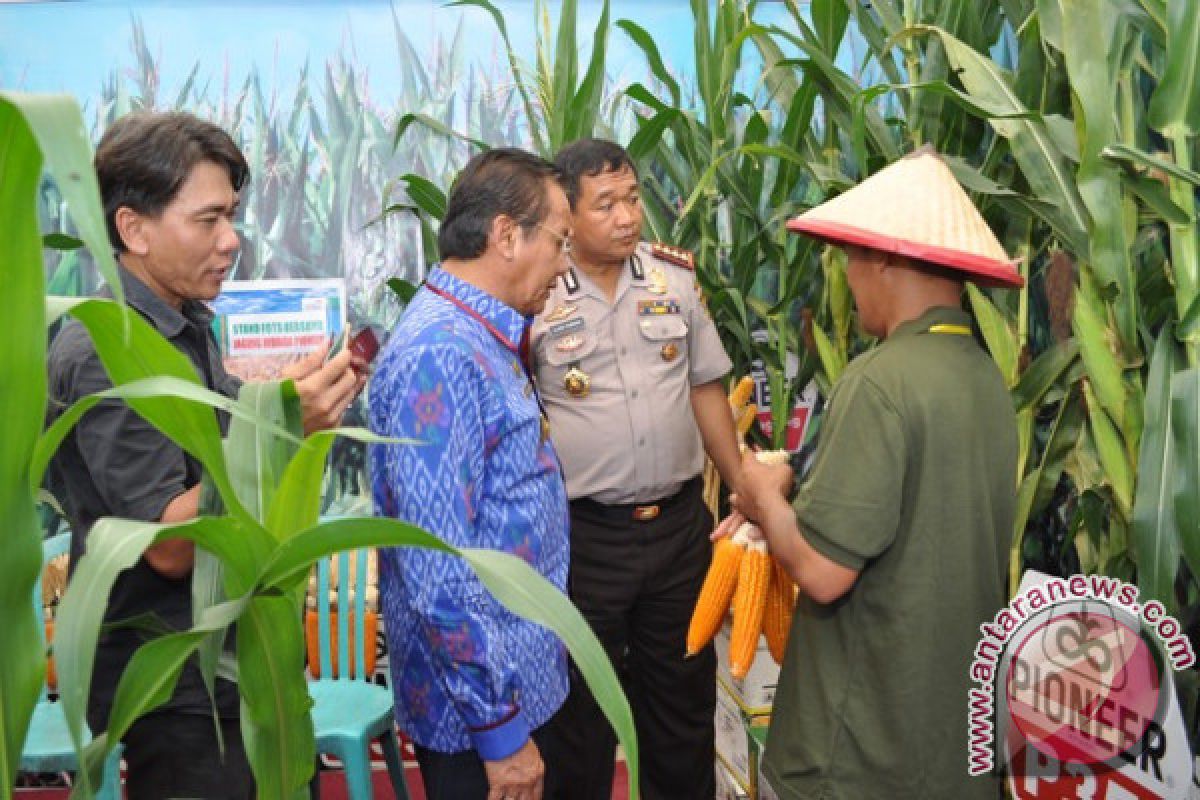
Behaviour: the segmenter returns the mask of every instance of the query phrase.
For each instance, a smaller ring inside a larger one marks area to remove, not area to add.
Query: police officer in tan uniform
[[[588,138],[565,147],[556,158],[572,209],[572,265],[532,328],[531,357],[571,500],[571,562],[568,582],[571,598],[589,621],[623,679],[639,735],[644,799],[714,797],[713,717],[715,702],[715,657],[711,647],[689,659],[684,658],[686,630],[710,557],[712,520],[703,503],[700,476],[707,450],[726,483],[735,489],[741,473],[735,434],[722,379],[732,367],[699,295],[690,252],[641,242],[642,213],[636,168],[621,146]],[[567,798],[609,798],[616,737],[576,671],[572,670],[572,691],[558,719],[567,753]]]

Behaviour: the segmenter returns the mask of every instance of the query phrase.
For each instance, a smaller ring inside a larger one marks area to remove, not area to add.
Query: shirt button
[[[637,398],[638,396],[638,390],[634,388],[631,392],[631,397],[633,398]]]
[[[645,445],[645,441],[644,437],[640,438],[639,437],[638,446],[640,447],[644,447]]]
[[[622,357],[623,356],[627,355],[627,348],[623,347],[621,347],[619,353]]]

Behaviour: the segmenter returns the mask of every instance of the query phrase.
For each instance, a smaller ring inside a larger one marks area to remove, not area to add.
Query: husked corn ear
[[[754,422],[757,411],[757,406],[753,403],[749,403],[740,413],[736,419],[735,426],[738,437],[743,437],[747,433]]]
[[[751,376],[748,375],[741,378],[729,394],[729,404],[736,414],[749,401],[753,391],[754,386],[754,382]]]
[[[744,678],[752,665],[762,629],[767,593],[770,577],[771,561],[765,540],[752,540],[748,545],[740,565],[733,605],[733,625],[731,634],[729,658],[731,674],[738,679]]]
[[[791,626],[795,603],[795,588],[790,576],[778,561],[772,556],[772,566],[763,624],[763,629],[771,655],[778,665],[782,663]]]
[[[785,465],[789,463],[790,453],[785,450],[773,450],[769,451],[758,451],[755,458],[761,463],[772,465]]]
[[[721,538],[714,544],[712,560],[697,600],[688,630],[686,642],[686,655],[691,656],[701,651],[714,637],[729,607],[730,600],[734,592],[741,560],[746,548],[746,540],[740,529],[734,536]]]

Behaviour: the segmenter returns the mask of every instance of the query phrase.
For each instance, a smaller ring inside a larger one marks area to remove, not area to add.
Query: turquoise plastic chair
[[[369,753],[370,741],[380,740],[395,797],[399,800],[409,800],[394,719],[394,700],[390,689],[373,684],[366,673],[365,602],[367,583],[367,549],[356,551],[353,587],[357,588],[351,601],[350,557],[347,553],[337,554],[337,677],[332,679],[330,591],[330,559],[320,559],[317,570],[317,594],[320,679],[309,682],[309,691],[315,705],[312,711],[318,752],[336,756],[343,763],[350,800],[367,800],[373,797]],[[355,649],[352,670],[349,649],[351,624]]]
[[[20,762],[20,770],[32,772],[77,772],[79,766],[61,705],[49,700],[47,688],[44,683],[34,711]],[[99,800],[119,800],[121,796],[119,771],[122,748],[119,744],[106,762],[101,783],[94,795]],[[43,569],[53,559],[68,552],[70,541],[70,533],[61,533],[43,542]],[[42,580],[39,572],[33,595],[34,606],[40,619],[42,612]],[[43,652],[46,645],[43,628],[39,625],[40,648]],[[91,735],[85,726],[84,737],[85,746],[91,739]]]

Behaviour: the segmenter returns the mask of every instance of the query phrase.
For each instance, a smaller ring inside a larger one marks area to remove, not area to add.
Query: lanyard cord
[[[531,372],[529,353],[530,343],[530,328],[526,326],[519,344],[515,344],[487,319],[456,296],[444,290],[426,283],[425,288],[451,303],[482,325],[507,349],[516,356],[524,374],[531,388],[536,402],[543,419],[549,419]]]

